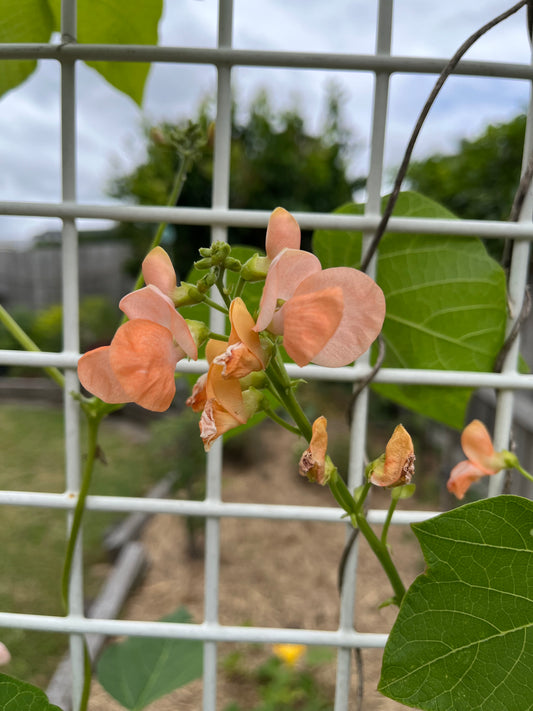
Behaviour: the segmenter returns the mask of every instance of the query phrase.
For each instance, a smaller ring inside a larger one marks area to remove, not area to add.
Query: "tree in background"
[[[411,188],[439,202],[461,218],[472,219],[503,220],[508,219],[514,196],[519,183],[526,121],[525,115],[519,115],[508,123],[489,125],[479,137],[472,140],[462,140],[458,151],[452,155],[435,155],[425,160],[413,162],[408,170],[408,178]]]
[[[279,204],[292,212],[309,210],[327,212],[352,199],[352,195],[362,182],[347,176],[347,161],[353,150],[352,133],[342,125],[340,110],[341,96],[334,86],[329,92],[326,104],[326,115],[320,134],[316,136],[310,134],[301,115],[295,110],[275,113],[265,92],[261,92],[252,103],[245,119],[239,120],[234,106],[232,122],[230,208],[271,210]],[[138,204],[165,205],[170,193],[178,160],[172,147],[164,140],[177,126],[168,123],[146,129],[147,152],[145,161],[128,174],[116,177],[108,190],[112,196],[133,201]],[[198,247],[209,243],[209,231],[206,227],[171,225],[166,230],[164,245],[171,255],[180,275],[185,276],[197,254]],[[210,207],[213,168],[212,141],[208,141],[186,182],[178,204],[183,206]],[[131,265],[132,273],[136,273],[141,258],[145,254],[154,230],[153,225],[125,223],[120,228],[120,234],[131,240],[134,246],[134,257]],[[264,229],[229,229],[229,242],[260,247],[264,245]],[[213,113],[211,103],[204,101],[195,120],[208,135]],[[303,246],[309,243],[310,235],[303,233]]]

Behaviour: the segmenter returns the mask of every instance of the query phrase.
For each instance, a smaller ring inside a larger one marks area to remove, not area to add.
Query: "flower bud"
[[[212,260],[210,257],[206,257],[194,262],[194,266],[196,269],[201,271],[210,269],[213,265]]]
[[[208,326],[202,321],[195,320],[189,319],[185,319],[191,333],[198,349],[207,341],[209,336],[210,330]]]
[[[176,287],[170,296],[176,308],[183,306],[193,305],[203,301],[203,295],[192,285],[182,281],[181,285]]]
[[[230,271],[239,272],[242,267],[241,263],[238,259],[231,257],[227,257],[224,261],[224,268]]]
[[[268,272],[268,268],[271,260],[264,256],[261,256],[257,253],[248,259],[242,267],[241,273],[241,277],[246,281],[252,282],[265,280]]]

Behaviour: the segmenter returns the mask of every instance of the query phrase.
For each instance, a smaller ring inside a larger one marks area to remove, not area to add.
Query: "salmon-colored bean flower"
[[[265,245],[267,256],[271,261],[285,248],[299,250],[301,242],[301,235],[300,228],[296,220],[288,211],[281,207],[277,207],[271,214],[267,228]]]
[[[224,433],[247,422],[250,417],[257,411],[261,398],[261,393],[252,387],[242,391],[240,380],[236,378],[226,378],[223,374],[224,366],[214,362],[217,356],[221,355],[226,347],[225,342],[210,340],[206,347],[206,358],[210,364],[209,369],[196,394],[194,392],[187,402],[194,410],[198,402],[204,399],[203,409],[199,424],[200,428],[200,435],[203,441],[205,450],[208,452],[213,442]]]
[[[0,666],[5,665],[9,663],[11,659],[11,656],[9,651],[5,645],[1,642],[0,643]]]
[[[224,367],[222,373],[224,378],[241,378],[255,371],[259,371],[265,368],[268,358],[267,351],[262,345],[258,334],[254,331],[255,323],[241,298],[237,298],[232,301],[229,311],[231,330],[228,343],[223,353],[214,358],[215,363]]]
[[[312,429],[312,437],[309,446],[302,455],[299,464],[299,474],[309,479],[309,481],[318,483],[322,485],[327,483],[328,476],[326,474],[327,469],[326,464],[326,457],[328,444],[327,425],[327,419],[323,416],[321,416],[313,422]]]
[[[293,248],[284,248],[276,254],[269,268],[265,283],[255,330],[259,332],[266,329],[277,335],[283,335],[283,344],[290,357],[300,366],[313,362],[319,365],[334,367],[348,365],[368,349],[381,330],[385,314],[385,300],[381,288],[364,273],[352,268],[338,267],[322,270],[320,262],[313,254]]]
[[[462,499],[470,486],[484,476],[495,474],[506,466],[508,452],[495,452],[491,438],[484,424],[478,420],[473,420],[463,431],[461,438],[461,444],[467,459],[459,463],[453,468],[447,483],[447,489],[459,499]]]
[[[108,403],[134,402],[147,409],[155,411],[165,411],[170,405],[175,393],[175,381],[174,377],[176,364],[184,357],[197,358],[197,346],[184,318],[176,310],[169,296],[176,284],[176,276],[167,254],[160,248],[153,249],[143,263],[143,270],[148,286],[125,296],[119,305],[130,320],[119,327],[110,345],[98,348],[83,355],[78,363],[78,375],[83,386],[90,392]]]
[[[395,487],[409,484],[414,474],[415,455],[412,440],[406,429],[400,424],[395,429],[386,446],[385,452],[367,467],[367,476],[370,482],[381,487]]]

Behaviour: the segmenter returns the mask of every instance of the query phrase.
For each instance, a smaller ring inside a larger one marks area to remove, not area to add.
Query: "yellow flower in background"
[[[297,662],[306,652],[306,646],[299,644],[287,644],[279,644],[273,645],[273,653],[289,667],[294,667]]]

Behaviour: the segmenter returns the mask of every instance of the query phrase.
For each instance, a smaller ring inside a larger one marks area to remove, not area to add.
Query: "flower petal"
[[[217,364],[213,362],[210,366],[207,374],[206,391],[207,400],[215,400],[221,407],[227,411],[238,421],[242,424],[246,422],[248,418],[245,406],[243,402],[241,387],[238,379],[223,378],[223,366]]]
[[[459,499],[463,499],[466,492],[471,485],[487,474],[487,473],[478,468],[468,460],[464,460],[456,465],[452,470],[447,483],[447,490],[452,493]]]
[[[232,345],[238,342],[242,342],[264,366],[265,364],[265,354],[259,337],[256,331],[254,331],[255,323],[244,302],[241,298],[236,298],[230,303],[229,315],[231,326],[231,331],[228,344]]]
[[[212,444],[217,438],[226,432],[242,424],[231,413],[226,410],[214,399],[209,399],[206,403],[199,422],[200,431],[200,435],[203,441],[205,451],[208,452]]]
[[[175,367],[180,354],[173,344],[172,335],[168,329],[149,320],[136,319],[127,322],[119,328],[110,346],[109,355],[109,362],[121,386],[128,395],[130,400],[149,410],[161,412],[169,408],[175,394]]]
[[[197,359],[197,348],[196,343],[185,320],[175,308],[172,302],[158,287],[150,285],[128,294],[121,299],[119,306],[129,319],[143,319],[152,321],[168,329],[172,334],[177,344],[187,356],[195,360]]]
[[[142,264],[142,271],[145,282],[159,288],[165,295],[170,296],[176,287],[177,283],[176,274],[170,258],[164,249],[158,246],[151,250],[145,258]]]
[[[295,297],[329,287],[338,286],[343,290],[344,308],[342,318],[336,331],[321,351],[312,358],[313,363],[324,366],[337,367],[348,365],[367,350],[380,333],[385,315],[385,300],[382,290],[369,276],[355,269],[346,267],[334,267],[311,275],[301,282],[294,293]]]
[[[265,283],[260,305],[260,312],[254,330],[258,332],[268,328],[278,305],[278,300],[286,301],[292,296],[300,283],[312,274],[321,272],[320,262],[316,256],[308,252],[290,249],[285,249],[275,258],[270,266]]]
[[[312,437],[309,446],[302,455],[299,464],[299,475],[307,477],[310,481],[325,484],[325,460],[328,446],[327,423],[327,419],[323,416],[321,416],[313,422],[312,429]]]
[[[470,462],[485,473],[495,473],[501,469],[503,465],[498,466],[498,462],[491,438],[484,424],[480,421],[476,419],[471,422],[463,431],[461,438],[461,444],[464,452]]]
[[[299,225],[293,216],[282,207],[277,207],[271,214],[267,228],[266,237],[266,252],[269,259],[273,260],[282,249],[287,248],[299,250],[301,241],[301,235]]]
[[[90,351],[80,357],[78,364],[78,376],[83,387],[88,391],[105,402],[113,404],[118,403],[125,403],[131,401],[130,397],[124,390],[118,381],[114,372],[111,367],[109,359],[109,346],[104,346]]]
[[[293,297],[285,304],[275,318],[275,322],[279,329],[282,319],[283,344],[289,356],[301,367],[315,360],[315,356],[322,350],[337,330],[343,316],[344,306],[342,290],[338,287],[333,287]]]
[[[414,449],[411,437],[407,431],[402,425],[398,425],[394,431],[386,446],[382,472],[377,468],[370,478],[370,481],[377,486],[385,487],[400,486],[405,484],[409,484],[414,473],[414,462],[415,460]]]

